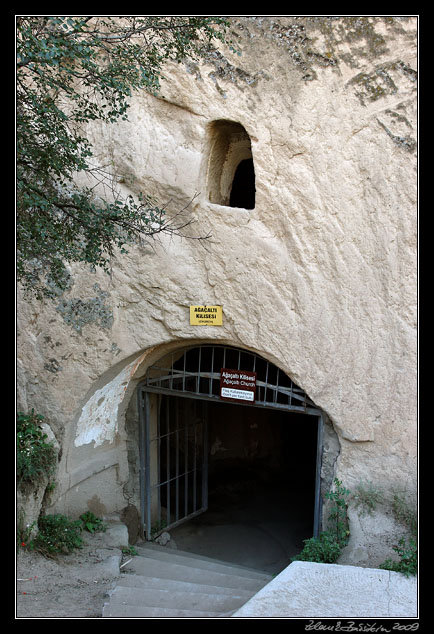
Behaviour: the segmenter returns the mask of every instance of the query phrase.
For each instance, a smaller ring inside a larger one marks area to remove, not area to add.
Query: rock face
[[[378,17],[254,17],[232,18],[235,53],[222,45],[205,63],[168,66],[160,95],[138,94],[133,96],[128,121],[106,127],[96,126],[88,131],[102,165],[112,161],[124,193],[147,192],[167,205],[168,215],[183,209],[191,239],[162,236],[154,245],[134,246],[114,260],[112,275],[73,268],[73,287],[57,302],[47,305],[22,301],[18,310],[18,394],[21,410],[33,407],[47,418],[63,448],[54,510],[71,514],[88,509],[106,514],[126,508],[125,488],[131,477],[125,416],[138,380],[150,365],[169,351],[200,343],[222,343],[256,352],[286,373],[326,415],[337,435],[340,450],[333,469],[349,489],[363,479],[374,482],[390,493],[396,486],[413,496],[416,486],[417,415],[416,340],[417,245],[416,110],[417,17]],[[254,189],[253,208],[231,206],[229,193],[239,161],[249,161],[255,172],[246,186]],[[190,326],[189,305],[222,305],[224,318],[222,327]],[[211,234],[210,240],[192,239]],[[366,541],[374,537],[360,531]]]
[[[47,475],[43,475],[35,482],[20,483],[17,488],[16,505],[17,528],[27,534],[26,540],[34,537],[38,530],[37,525],[38,519],[42,511],[44,504],[48,504],[49,491],[47,488],[50,483],[51,478]],[[60,448],[58,443],[50,427],[45,423],[41,423],[41,431],[47,436],[46,442],[52,443],[56,455],[55,460],[57,460]]]

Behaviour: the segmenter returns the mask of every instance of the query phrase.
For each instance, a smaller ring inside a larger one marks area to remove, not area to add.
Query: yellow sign
[[[222,306],[212,306],[204,305],[202,306],[190,306],[190,325],[207,325],[220,326],[222,325],[223,317]]]

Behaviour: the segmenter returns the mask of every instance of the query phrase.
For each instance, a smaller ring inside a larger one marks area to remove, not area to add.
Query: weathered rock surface
[[[213,234],[209,241],[163,237],[156,245],[131,247],[128,254],[116,257],[111,277],[74,268],[72,288],[56,304],[20,303],[18,313],[18,393],[21,409],[33,407],[49,419],[63,448],[56,508],[61,511],[82,510],[83,504],[106,513],[127,506],[121,489],[129,479],[124,415],[138,377],[171,347],[213,341],[253,350],[282,368],[330,418],[339,437],[340,453],[335,471],[349,487],[366,478],[388,488],[415,489],[417,396],[416,359],[417,240],[416,115],[417,18],[392,18],[274,18],[252,17],[233,19],[233,34],[239,57],[224,47],[205,64],[168,67],[160,96],[134,95],[127,123],[89,130],[102,165],[112,160],[124,192],[155,194],[171,214],[188,205],[184,217],[194,222],[188,229],[194,237]],[[256,202],[253,211],[209,203],[207,189],[210,149],[209,125],[219,118],[241,123],[250,137],[256,182]],[[189,325],[189,304],[222,304],[224,323],[219,329]]]

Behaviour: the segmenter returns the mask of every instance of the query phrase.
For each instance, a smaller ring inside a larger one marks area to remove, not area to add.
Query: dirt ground
[[[109,546],[104,533],[83,534],[84,543],[82,548],[66,555],[61,555],[54,559],[47,558],[37,553],[20,550],[16,558],[16,619],[77,618],[85,619],[102,617],[103,604],[108,601],[108,594],[119,576],[121,564],[132,556],[123,555],[121,549]]]

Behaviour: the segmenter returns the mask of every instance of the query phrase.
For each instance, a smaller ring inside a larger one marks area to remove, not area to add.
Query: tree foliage
[[[126,119],[130,96],[139,89],[157,94],[165,62],[204,57],[216,38],[224,41],[227,21],[221,17],[161,16],[79,17],[19,16],[17,20],[17,80],[16,103],[17,178],[17,277],[27,291],[39,298],[55,295],[68,287],[67,263],[82,262],[109,270],[111,258],[116,248],[124,249],[129,242],[148,238],[162,232],[180,233],[185,226],[181,220],[168,219],[164,209],[144,193],[137,196],[121,197],[114,189],[112,175],[96,163],[85,126],[94,120],[111,124]],[[78,187],[76,174],[86,175],[90,185]],[[107,196],[96,195],[96,186],[103,184],[109,187]]]

